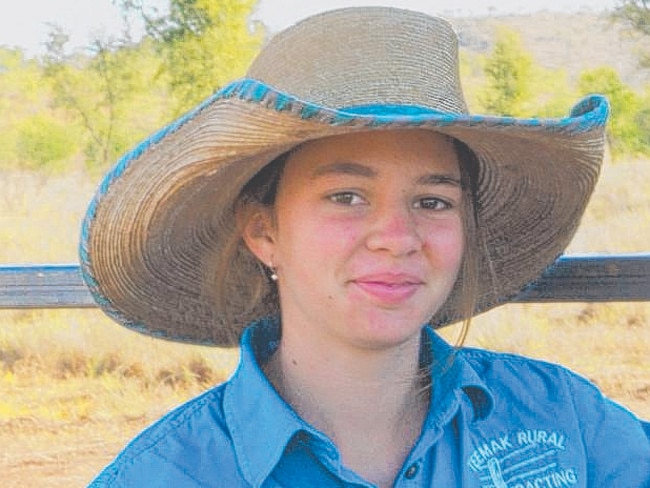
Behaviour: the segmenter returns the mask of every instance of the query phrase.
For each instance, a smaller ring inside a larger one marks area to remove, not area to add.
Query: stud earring
[[[271,273],[270,275],[270,279],[275,282],[277,282],[279,278],[277,272],[276,268],[273,265],[271,261],[268,266]]]

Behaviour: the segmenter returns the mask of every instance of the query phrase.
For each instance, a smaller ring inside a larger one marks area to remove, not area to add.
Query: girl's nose
[[[394,205],[377,211],[376,216],[372,222],[367,236],[366,243],[367,248],[372,251],[383,251],[397,257],[411,254],[422,250],[424,240],[418,231],[418,227],[415,218],[410,209],[400,206]]]

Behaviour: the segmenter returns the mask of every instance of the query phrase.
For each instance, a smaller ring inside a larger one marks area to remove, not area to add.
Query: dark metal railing
[[[578,256],[574,255],[561,257],[538,279],[511,301],[515,302],[604,302],[627,301],[650,301],[650,254],[638,254]],[[19,308],[83,308],[96,306],[82,279],[79,266],[72,264],[50,265],[0,265],[0,309]]]

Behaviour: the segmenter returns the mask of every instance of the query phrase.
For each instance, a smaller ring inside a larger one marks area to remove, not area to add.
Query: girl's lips
[[[412,276],[397,276],[392,275],[383,277],[377,276],[359,278],[351,281],[351,283],[373,298],[385,304],[396,305],[401,303],[410,298],[424,284],[422,280]]]

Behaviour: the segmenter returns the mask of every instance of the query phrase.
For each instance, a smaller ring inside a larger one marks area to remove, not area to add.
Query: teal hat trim
[[[152,330],[150,326],[134,320],[121,312],[103,293],[93,271],[92,259],[88,251],[90,234],[98,206],[115,181],[120,178],[129,167],[137,162],[152,146],[157,145],[218,102],[235,99],[258,105],[272,111],[290,113],[305,120],[315,120],[333,126],[347,126],[374,128],[428,128],[432,129],[450,127],[504,129],[525,131],[539,131],[569,135],[588,132],[605,126],[610,110],[608,100],[602,95],[589,95],[576,104],[567,117],[557,118],[523,118],[447,113],[413,105],[376,104],[337,108],[327,107],[305,101],[285,93],[254,79],[242,79],[224,87],[188,113],[153,134],[124,155],[105,176],[89,206],[81,227],[79,254],[83,278],[99,306],[112,318],[127,327],[146,334],[181,341],[200,343],[195,337],[170,337]]]

